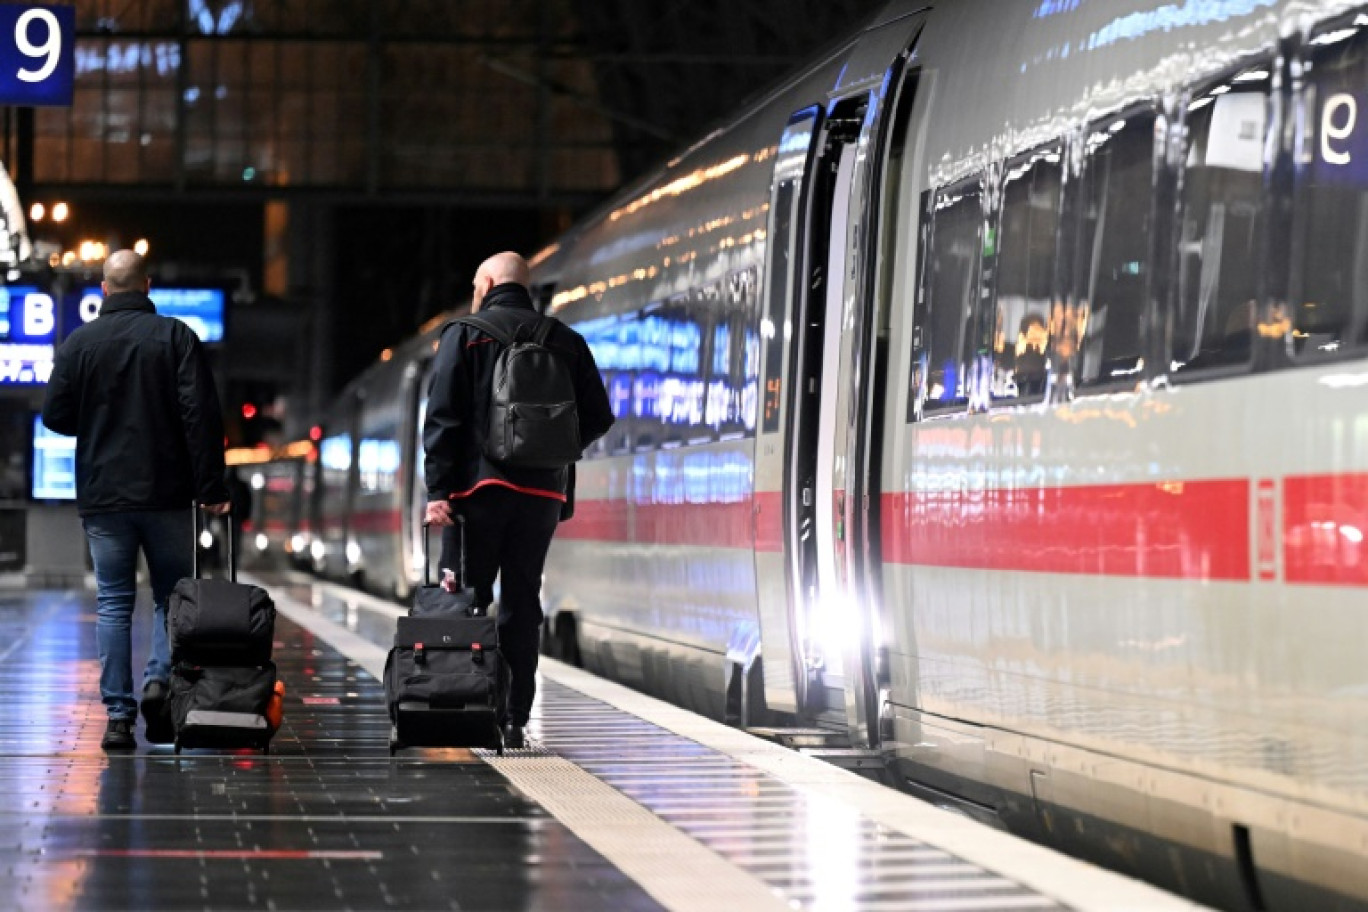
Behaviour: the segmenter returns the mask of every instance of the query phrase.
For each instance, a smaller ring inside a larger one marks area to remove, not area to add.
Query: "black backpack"
[[[545,343],[557,321],[543,316],[524,322],[511,334],[492,320],[473,314],[457,321],[484,331],[503,345],[495,365],[484,455],[493,462],[516,467],[543,469],[563,468],[577,461],[582,455],[574,380],[567,360]]]

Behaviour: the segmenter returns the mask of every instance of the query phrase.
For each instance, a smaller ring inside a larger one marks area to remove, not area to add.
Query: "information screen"
[[[214,343],[223,340],[225,317],[225,291],[220,288],[154,287],[148,293],[159,314],[178,319],[187,324],[204,343]],[[99,314],[103,299],[100,287],[84,288],[74,306],[69,302],[67,306],[71,328],[95,319]]]
[[[0,286],[0,384],[40,384],[48,381],[52,368],[56,322],[56,307],[52,297],[35,286],[25,285]]]
[[[40,415],[34,417],[33,452],[32,497],[37,500],[73,500],[76,496],[76,438],[64,436],[51,431],[42,423]]]

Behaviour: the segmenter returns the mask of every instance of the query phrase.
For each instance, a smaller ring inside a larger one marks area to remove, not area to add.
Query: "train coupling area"
[[[107,754],[99,747],[106,717],[100,702],[93,591],[0,590],[0,700],[10,707],[0,720],[0,905],[15,910],[113,909],[792,910],[1192,910],[1193,903],[973,822],[790,747],[719,724],[546,658],[527,749],[506,751],[388,750],[389,724],[379,677],[400,607],[338,586],[296,578],[267,580],[280,610],[274,653],[286,691],[284,722],[269,751],[185,750],[146,743],[139,723],[137,751]],[[134,625],[134,669],[145,658],[150,610],[142,604]]]

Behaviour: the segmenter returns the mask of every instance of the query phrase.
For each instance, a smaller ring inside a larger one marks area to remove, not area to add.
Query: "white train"
[[[717,717],[768,714],[848,732],[853,744],[883,751],[908,783],[1026,834],[1229,909],[1368,908],[1368,219],[1368,7],[1326,0],[955,0],[932,9],[901,2],[559,240],[536,263],[537,294],[590,339],[620,420],[579,466],[578,512],[553,545],[545,585],[552,649],[597,671]],[[419,425],[435,326],[351,384],[325,423],[312,517],[294,536],[322,570],[403,595],[418,577]]]

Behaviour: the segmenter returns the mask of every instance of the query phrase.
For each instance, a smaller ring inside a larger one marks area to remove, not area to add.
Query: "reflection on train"
[[[576,227],[537,257],[534,293],[592,344],[619,423],[579,464],[576,518],[561,527],[546,568],[547,648],[607,675],[722,719],[822,726],[885,756],[909,786],[969,812],[1228,909],[1364,908],[1368,903],[1368,654],[1368,125],[1368,9],[1332,0],[1225,0],[1203,3],[960,0],[931,9],[895,2],[855,35]],[[317,457],[277,461],[281,514],[263,504],[261,540],[323,573],[403,596],[420,576],[421,418],[438,323],[384,356],[323,415]]]

